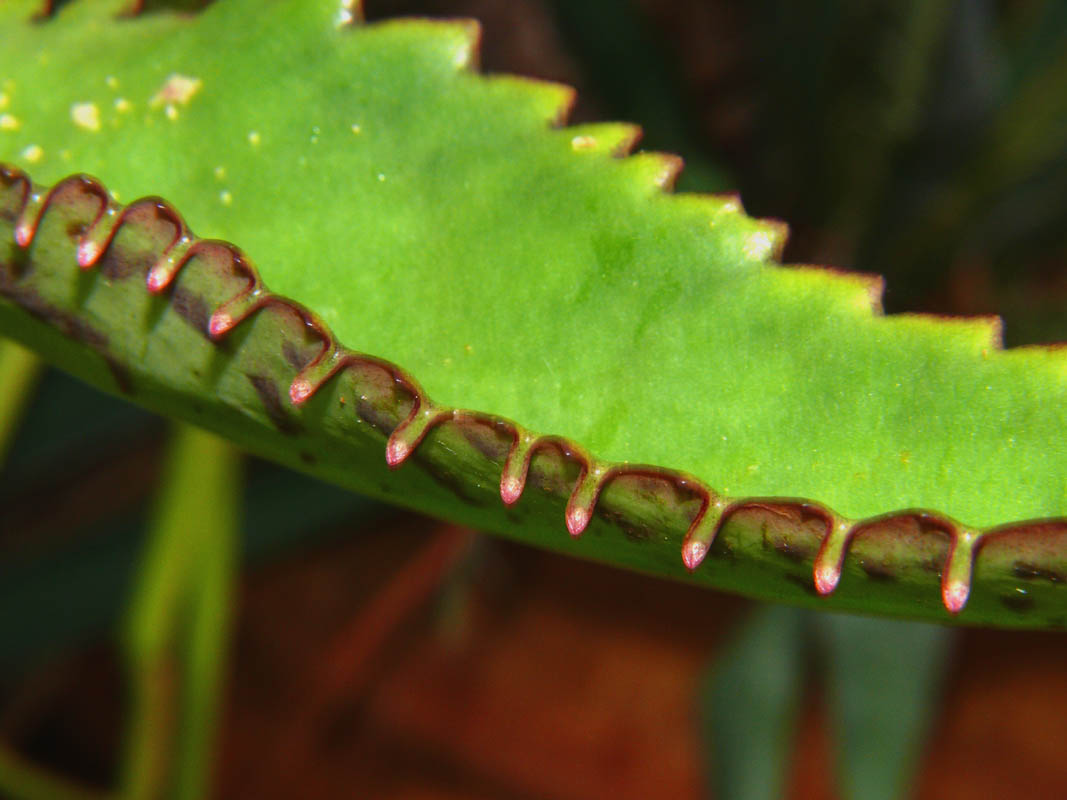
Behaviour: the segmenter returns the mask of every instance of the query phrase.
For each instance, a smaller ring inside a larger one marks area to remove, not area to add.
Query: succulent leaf
[[[637,138],[632,125],[561,127],[572,94],[563,87],[475,74],[476,25],[414,21],[358,26],[356,7],[330,2],[226,0],[195,16],[161,13],[118,19],[106,3],[71,3],[34,22],[36,4],[19,0],[0,7],[0,159],[9,163],[0,182],[1,327],[75,373],[149,406],[220,430],[249,448],[361,491],[545,546],[768,598],[814,605],[832,591],[835,607],[940,618],[967,605],[964,621],[1062,626],[1067,555],[1064,424],[1067,365],[1060,351],[1038,348],[1001,351],[997,321],[880,315],[877,278],[773,263],[785,229],[744,216],[735,198],[667,194],[678,160],[653,153],[622,158]],[[198,233],[237,242],[243,250],[195,238],[175,207]],[[122,204],[151,192],[175,204],[154,200]]]

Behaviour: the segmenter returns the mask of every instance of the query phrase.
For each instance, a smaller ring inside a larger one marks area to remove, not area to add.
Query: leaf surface
[[[409,21],[362,27],[347,23],[356,10],[330,2],[225,0],[192,17],[159,13],[118,20],[108,3],[64,3],[49,20],[32,22],[35,3],[15,1],[0,6],[0,157],[49,185],[77,170],[98,176],[122,203],[151,192],[174,202],[197,233],[239,243],[272,291],[309,307],[346,347],[400,364],[416,375],[428,401],[383,427],[397,463],[455,406],[514,420],[528,430],[565,437],[563,457],[579,455],[567,520],[580,533],[616,463],[652,464],[681,491],[709,485],[704,507],[683,506],[691,523],[689,566],[699,565],[723,515],[754,497],[812,498],[787,523],[798,530],[815,519],[816,584],[824,593],[836,587],[859,520],[914,507],[939,512],[901,517],[923,546],[902,556],[882,540],[854,572],[907,572],[920,584],[943,573],[943,594],[954,611],[965,601],[979,530],[1013,521],[1064,516],[1065,359],[1052,349],[1000,351],[997,322],[880,315],[878,279],[771,263],[783,237],[783,226],[749,219],[734,198],[664,194],[679,166],[673,157],[644,153],[623,158],[638,132],[618,124],[560,128],[571,93],[561,87],[472,72],[477,30],[472,24]],[[124,343],[120,361],[162,384],[194,392],[180,364],[168,364],[150,315]],[[1065,533],[1056,526],[1029,540],[1041,553],[998,554],[995,578],[1006,583],[1037,558],[1041,591],[1055,592]],[[454,518],[465,517],[455,501],[438,501],[363,473],[346,482]],[[597,543],[572,550],[666,574],[685,575],[658,555],[621,554]],[[481,492],[493,483],[458,459],[448,477]],[[319,391],[335,375],[321,359],[303,370],[308,390]],[[260,390],[259,419],[289,414],[323,428],[321,417],[272,408]],[[682,542],[662,517],[646,525],[658,546]],[[497,511],[474,514],[481,526],[510,533],[516,523]],[[752,592],[743,569],[727,579],[716,566],[710,581]],[[798,532],[784,545],[810,573],[815,551],[795,544]],[[238,323],[258,307],[255,294],[228,308]],[[875,594],[856,602],[873,611],[900,606]],[[9,214],[26,225],[34,210],[11,204]],[[190,417],[188,404],[170,400],[156,405]],[[166,343],[169,351],[189,346],[187,332]],[[236,327],[237,342],[257,335]],[[726,536],[722,548],[746,551]],[[796,600],[795,589],[769,594]],[[1017,620],[1002,609],[985,614]]]

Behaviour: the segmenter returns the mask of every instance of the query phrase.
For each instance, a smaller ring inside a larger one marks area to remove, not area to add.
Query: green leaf
[[[31,352],[11,341],[0,340],[0,386],[3,390],[0,394],[0,464],[4,461],[11,443],[13,433],[22,418],[26,406],[36,389],[42,365],[38,358]]]
[[[937,710],[940,690],[951,650],[953,631],[932,625],[831,614],[816,616],[810,621],[826,663],[827,691],[833,721],[843,796],[852,800],[890,800],[909,796],[918,761]]]
[[[977,552],[976,589],[962,620],[1061,626],[1067,529],[1058,522],[983,535],[993,525],[1064,515],[1064,359],[1052,350],[999,351],[995,321],[879,316],[877,279],[768,263],[781,244],[782,227],[744,217],[734,198],[664,194],[678,161],[654,153],[612,159],[629,148],[637,132],[618,124],[554,130],[570,98],[564,88],[472,73],[476,27],[416,21],[352,27],[336,2],[228,0],[192,17],[160,13],[118,21],[102,3],[67,3],[48,21],[31,22],[33,3],[9,2],[0,11],[0,84],[8,120],[0,132],[0,156],[51,184],[75,169],[96,174],[123,200],[158,192],[184,211],[194,231],[236,241],[262,269],[266,286],[227,248],[174,238],[185,232],[168,208],[145,202],[99,216],[105,197],[99,183],[75,179],[48,195],[9,171],[0,183],[0,257],[5,265],[0,325],[72,372],[157,409],[221,430],[244,446],[350,487],[449,518],[573,553],[777,600],[814,604],[810,575],[839,608],[944,618],[935,585],[952,612],[966,602]],[[380,456],[384,436],[391,465],[414,462],[389,475]]]
[[[208,433],[183,426],[176,431],[168,460],[166,479],[154,517],[142,563],[133,591],[125,628],[124,653],[132,684],[131,717],[123,774],[123,796],[131,799],[159,797],[171,785],[177,798],[202,797],[209,781],[218,703],[224,671],[237,540],[242,458],[229,444]]]
[[[703,726],[711,757],[708,767],[713,797],[723,800],[771,800],[785,796],[785,781],[797,713],[804,684],[806,613],[795,609],[770,606],[761,608],[743,624],[735,640],[716,661],[710,672],[701,696]]]

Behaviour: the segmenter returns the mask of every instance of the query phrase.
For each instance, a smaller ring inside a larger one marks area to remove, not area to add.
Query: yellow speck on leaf
[[[155,108],[177,104],[187,105],[190,101],[202,88],[203,83],[201,79],[182,75],[178,73],[172,73],[160,89],[150,100],[150,107]]]
[[[70,115],[72,120],[77,127],[90,131],[95,132],[100,130],[101,126],[99,109],[94,103],[88,102],[74,103],[70,108]]]
[[[42,148],[38,145],[34,144],[28,146],[22,150],[20,156],[30,163],[37,163],[43,158],[44,152]]]
[[[13,131],[18,130],[20,126],[20,122],[14,115],[5,113],[5,114],[0,115],[0,131]]]

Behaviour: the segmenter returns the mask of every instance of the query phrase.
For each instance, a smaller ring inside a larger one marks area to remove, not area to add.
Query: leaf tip
[[[169,284],[171,277],[170,270],[163,266],[158,265],[151,268],[146,277],[146,285],[149,292],[156,294],[163,291]]]
[[[815,567],[814,574],[814,583],[816,591],[821,595],[828,595],[834,592],[840,579],[841,571],[839,567],[835,564],[819,564]]]
[[[523,489],[523,484],[518,478],[511,476],[504,476],[501,481],[500,492],[502,500],[508,506],[512,505],[520,499]]]
[[[85,241],[78,245],[76,258],[78,266],[83,269],[88,269],[95,265],[101,256],[103,251],[101,247],[97,242],[91,241]]]
[[[14,230],[14,237],[17,245],[21,248],[27,248],[33,239],[34,225],[27,223],[19,223]]]
[[[694,571],[703,561],[708,551],[708,544],[702,541],[692,540],[685,543],[682,549],[682,557],[685,567],[690,571]]]
[[[572,537],[578,537],[583,533],[590,520],[590,515],[588,510],[581,506],[573,506],[566,511],[566,524],[568,531]]]
[[[966,604],[969,594],[969,584],[965,581],[955,579],[951,579],[945,582],[942,592],[943,602],[950,614],[956,615],[960,613]]]
[[[234,326],[234,319],[228,314],[221,311],[216,311],[212,316],[209,322],[209,333],[212,338],[219,338],[229,331]]]
[[[314,388],[308,380],[299,377],[294,380],[290,386],[289,393],[291,402],[295,405],[300,405],[310,397],[314,390]],[[216,318],[212,317],[212,327]]]
[[[404,441],[394,436],[389,439],[386,448],[386,461],[389,468],[394,469],[399,468],[411,453],[411,447]]]

